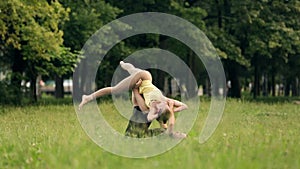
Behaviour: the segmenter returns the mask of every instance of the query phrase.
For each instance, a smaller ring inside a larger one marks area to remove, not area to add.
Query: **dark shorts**
[[[127,127],[125,133],[126,136],[128,136],[136,138],[142,138],[156,136],[164,132],[165,130],[166,129],[157,128],[153,129],[149,129],[149,127],[151,123],[147,121],[147,114],[143,113],[138,106],[135,106],[133,110],[133,114],[130,119]],[[165,121],[164,119],[163,121]]]

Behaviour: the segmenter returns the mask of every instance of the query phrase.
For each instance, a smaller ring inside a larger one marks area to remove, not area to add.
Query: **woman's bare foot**
[[[84,105],[90,101],[94,99],[95,98],[91,95],[83,95],[82,98],[82,100],[80,104],[79,105],[79,110],[81,110]]]
[[[134,67],[132,64],[123,62],[124,61],[120,61],[120,65],[123,69],[127,71],[133,69]]]

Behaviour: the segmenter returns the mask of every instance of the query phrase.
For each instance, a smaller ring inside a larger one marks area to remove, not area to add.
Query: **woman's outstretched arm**
[[[188,108],[189,107],[185,104],[177,100],[172,99],[168,98],[167,97],[168,102],[173,102],[174,104],[173,112],[174,111],[175,112],[179,112],[184,110]]]

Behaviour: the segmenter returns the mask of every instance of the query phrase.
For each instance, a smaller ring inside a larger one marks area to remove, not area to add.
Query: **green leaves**
[[[244,71],[253,71],[252,67],[263,67],[265,72],[272,70],[273,75],[275,71],[285,70],[285,74],[292,74],[290,69],[295,69],[299,67],[300,39],[300,2],[296,0],[266,0],[256,1],[246,0],[242,1],[236,0],[191,0],[187,1],[175,0],[168,0],[164,1],[154,0],[137,1],[131,0],[127,1],[109,0],[85,0],[81,1],[59,0],[9,0],[0,2],[0,63],[1,71],[12,70],[12,74],[21,73],[23,79],[30,79],[31,76],[56,74],[60,76],[71,73],[83,54],[76,52],[81,50],[87,39],[105,24],[121,16],[138,12],[162,12],[176,15],[189,21],[205,32],[216,48],[219,55],[225,63],[235,63],[231,65],[245,68]],[[100,71],[106,76],[100,86],[105,84],[111,76],[119,60],[136,50],[147,47],[160,47],[172,51],[177,54],[188,63],[194,63],[193,59],[194,55],[187,47],[173,39],[164,37],[160,35],[142,35],[129,38],[115,46],[102,61]],[[91,50],[97,54],[103,53],[102,46],[91,45]],[[99,40],[105,45],[109,45],[111,41],[104,33]],[[120,22],[122,30],[131,28]],[[299,71],[293,70],[294,76],[300,76]],[[195,72],[199,71],[195,65],[190,67]],[[189,33],[192,38],[197,38],[191,30]],[[178,28],[185,29],[179,24]],[[259,57],[259,62],[255,61]]]
[[[20,50],[24,60],[30,61],[33,63],[37,63],[42,60],[50,61],[50,53],[58,53],[63,41],[62,37],[63,33],[58,27],[67,19],[68,15],[67,11],[56,1],[51,2],[50,5],[46,0],[36,2],[28,0],[27,1],[13,0],[6,2],[1,2],[1,11],[3,15],[1,15],[1,23],[2,27],[1,36],[4,43],[2,44],[4,49],[10,47],[8,46],[13,46],[14,50]]]

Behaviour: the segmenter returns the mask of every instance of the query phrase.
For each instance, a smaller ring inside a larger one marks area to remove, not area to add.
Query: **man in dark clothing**
[[[162,133],[166,130],[165,128],[161,128],[149,129],[149,125],[152,123],[147,121],[147,114],[141,111],[141,110],[139,106],[134,106],[133,110],[133,114],[131,117],[125,132],[125,135],[128,136],[138,138],[142,138],[156,136]]]

